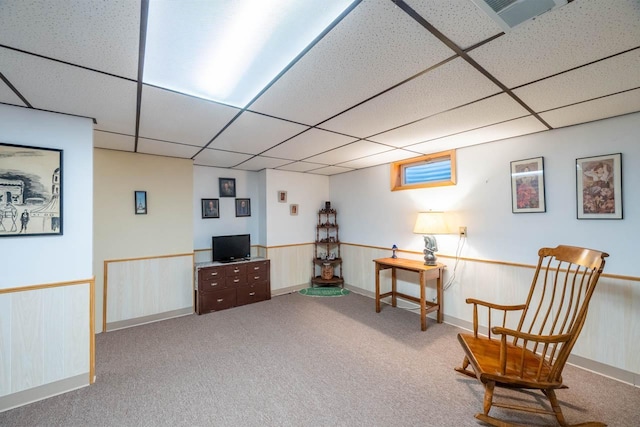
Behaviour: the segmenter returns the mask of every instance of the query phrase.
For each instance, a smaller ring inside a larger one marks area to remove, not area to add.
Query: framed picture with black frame
[[[236,197],[236,193],[235,178],[219,178],[219,193],[220,197]]]
[[[236,210],[236,217],[247,217],[251,216],[251,210],[250,199],[246,198],[238,198],[235,200]]]
[[[621,153],[575,159],[576,161],[576,179],[577,219],[623,219],[622,182],[622,176]]]
[[[134,206],[136,215],[147,215],[147,191],[134,191],[134,201],[135,205]]]
[[[63,149],[46,148],[0,143],[0,237],[15,237],[45,235],[63,235]]]
[[[208,218],[220,218],[219,211],[219,199],[201,199],[202,217],[203,219]]]
[[[537,213],[546,211],[545,194],[544,167],[544,161],[543,157],[538,157],[529,159],[514,161],[511,162],[511,179],[512,201],[512,213]]]

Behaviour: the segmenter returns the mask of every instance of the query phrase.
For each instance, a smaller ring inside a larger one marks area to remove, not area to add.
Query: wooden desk
[[[423,261],[412,260],[399,258],[384,258],[373,260],[375,264],[376,284],[376,311],[378,314],[381,310],[380,298],[391,296],[392,300],[392,306],[396,308],[397,296],[420,304],[421,331],[425,331],[427,327],[426,322],[426,314],[437,310],[437,323],[443,323],[443,287],[442,280],[444,265],[440,264],[433,266],[424,265]],[[411,271],[419,273],[420,298],[397,292],[396,285],[396,269]],[[392,268],[392,291],[380,295],[380,270],[388,269]],[[437,279],[437,295],[436,302],[427,301],[425,297],[425,290],[428,280]]]

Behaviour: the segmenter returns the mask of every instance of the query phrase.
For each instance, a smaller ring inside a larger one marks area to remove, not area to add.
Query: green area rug
[[[302,289],[299,292],[300,294],[308,296],[321,297],[337,297],[345,295],[349,295],[350,291],[346,289],[335,287],[312,287],[308,288]]]

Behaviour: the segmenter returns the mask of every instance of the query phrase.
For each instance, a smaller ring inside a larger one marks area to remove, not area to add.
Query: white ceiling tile
[[[194,160],[194,165],[210,166],[228,168],[235,166],[252,157],[252,155],[242,154],[210,149],[207,148],[202,150],[199,154],[197,154]]]
[[[291,162],[290,160],[271,158],[272,157],[256,156],[247,161],[233,168],[238,169],[253,171],[259,171],[265,169],[274,169],[280,166],[282,166]]]
[[[630,91],[594,100],[550,111],[540,114],[540,116],[552,126],[557,128],[607,118],[640,111],[640,89]]]
[[[158,155],[171,157],[186,158],[191,158],[202,148],[187,145],[167,142],[147,139],[139,137],[138,142],[137,152],[141,153]]]
[[[5,81],[0,80],[0,103],[10,104],[11,105],[26,106],[22,100],[16,95],[14,91],[9,88],[4,82]],[[0,49],[0,58],[2,58],[2,49]]]
[[[320,164],[316,163],[302,162],[294,162],[275,168],[279,170],[284,170],[298,172],[304,172],[324,167],[325,165]]]
[[[523,84],[582,65],[637,46],[640,39],[640,2],[636,0],[603,1],[599,0],[580,0],[571,3],[540,16],[517,27],[507,34],[470,52],[470,56],[508,87],[513,87]]]
[[[327,176],[348,172],[353,171],[354,169],[338,166],[328,166],[326,167],[325,167],[309,171],[309,173],[323,175],[327,175]]]
[[[326,131],[317,129],[309,129],[309,130],[265,152],[264,155],[294,160],[299,160],[313,156],[356,141],[355,138]]]
[[[125,79],[117,78],[48,60],[0,48],[0,56],[3,60],[2,71],[5,76],[34,108],[93,118],[97,120],[96,129],[133,135],[135,131],[136,101],[136,84]]]
[[[602,61],[525,86],[514,91],[516,95],[537,112],[543,111],[634,88],[640,87],[640,49],[636,49],[630,52]]]
[[[527,116],[522,118],[454,135],[410,146],[404,148],[425,154],[429,154],[451,149],[459,148],[528,134],[547,130],[547,127],[538,120],[532,116]]]
[[[507,94],[502,93],[495,96],[438,114],[408,125],[368,138],[371,140],[399,147],[426,141],[458,133],[527,115],[528,111]]]
[[[376,154],[355,160],[340,163],[338,166],[349,167],[356,169],[369,167],[393,162],[410,158],[416,157],[420,154],[400,149],[398,149]]]
[[[392,150],[392,148],[387,146],[367,141],[361,140],[309,158],[304,160],[330,165],[343,162],[347,160],[355,159],[383,152]]]
[[[283,141],[307,129],[309,127],[298,124],[250,112],[245,112],[237,119],[215,139],[209,147],[211,148],[251,154],[258,154]]]
[[[143,85],[139,135],[146,138],[176,142],[203,147],[238,113],[239,109],[194,97],[176,93],[151,86]]]
[[[90,68],[133,79],[137,79],[140,29],[140,2],[128,0],[94,0],[72,1],[31,0],[27,1],[2,1],[2,13],[0,13],[0,39],[4,45]]]
[[[421,0],[407,0],[406,3],[460,48],[465,49],[502,32],[501,28],[483,12],[468,0],[427,1]]]
[[[102,148],[123,151],[128,151],[133,152],[135,149],[135,139],[133,136],[95,130],[93,131],[93,137],[94,148]]]
[[[372,0],[362,2],[249,108],[253,110],[311,125],[316,124],[362,101],[451,56],[455,53],[440,42],[419,24],[391,2],[384,0]]]
[[[461,59],[456,59],[375,98],[322,124],[323,128],[361,137],[366,137],[455,107],[500,92],[500,88],[493,83],[465,61]]]

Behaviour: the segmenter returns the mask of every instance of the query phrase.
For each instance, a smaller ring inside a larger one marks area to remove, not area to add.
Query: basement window
[[[391,164],[391,191],[433,187],[455,185],[456,181],[455,169],[455,150],[442,152],[395,162]]]

